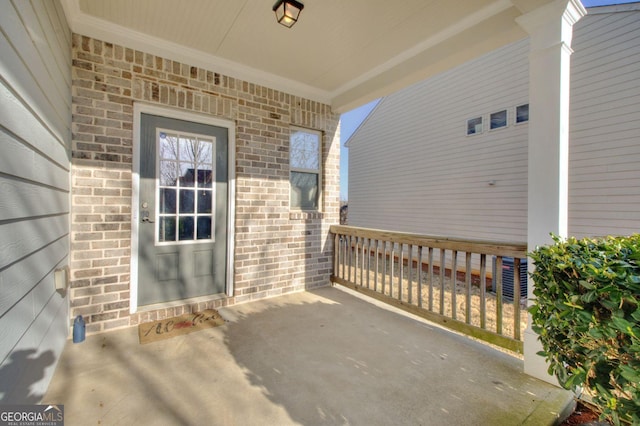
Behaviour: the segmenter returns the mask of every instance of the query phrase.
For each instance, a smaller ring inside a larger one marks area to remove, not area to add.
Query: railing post
[[[383,268],[382,273],[382,288],[381,290],[382,294],[385,294],[386,288],[387,265],[387,242],[383,240],[382,245],[383,250],[382,253]]]
[[[445,278],[446,264],[445,262],[446,258],[446,254],[445,250],[441,248],[440,251],[440,263],[439,268],[440,275],[439,273],[440,281],[440,309],[439,311],[441,315],[445,315],[445,305],[444,307],[445,299]]]
[[[465,267],[466,271],[465,280],[466,289],[465,312],[465,319],[467,324],[471,324],[471,305],[472,301],[471,298],[472,276],[472,256],[470,252],[465,252],[466,258]]]
[[[394,279],[394,274],[395,254],[394,256],[395,250],[395,243],[391,242],[390,245],[390,273],[389,288],[390,296],[393,297]]]
[[[367,239],[366,254],[366,264],[367,262],[366,271],[366,287],[370,289],[370,281],[371,259],[371,238]]]
[[[379,241],[377,238],[375,241],[375,262],[374,287],[374,291],[378,291],[378,285],[379,265]]]
[[[347,251],[346,246],[347,248],[347,236],[345,235],[341,235],[341,257],[342,255],[341,264],[341,273],[340,277],[344,279],[346,276]]]
[[[399,270],[398,275],[399,273],[398,286],[398,300],[402,300],[403,292],[403,286],[404,264],[404,244],[399,244],[399,256],[398,254],[399,260]]]
[[[354,251],[355,259],[354,265],[355,263],[354,276],[354,283],[357,283],[358,279],[358,271],[360,267],[359,264],[359,248],[361,237],[355,237],[355,247]],[[362,271],[362,269],[359,270]],[[360,282],[361,284],[361,279]]]
[[[423,247],[418,245],[417,262],[417,287],[418,305],[421,309],[423,307],[422,282],[423,252]]]
[[[486,254],[481,254],[480,259],[480,326],[482,329],[486,329],[486,289],[487,285],[486,274]]]
[[[502,334],[502,313],[503,291],[503,270],[502,266],[503,260],[502,256],[497,256],[495,260],[496,264],[495,271],[496,269],[496,276],[492,278],[495,280],[496,294],[496,334]]]
[[[427,276],[429,292],[428,297],[428,310],[433,312],[433,276],[434,272],[433,263],[434,251],[433,247],[429,247],[428,250],[428,276]]]
[[[350,283],[351,281],[352,272],[353,260],[353,240],[352,242],[353,237],[349,235],[348,240],[348,256],[349,254],[348,261],[348,272],[347,279]]]
[[[514,258],[513,271],[513,292],[514,320],[514,339],[520,340],[521,336],[520,327],[520,302],[521,294],[520,271],[521,265],[520,258]]]
[[[334,234],[333,239],[333,275],[337,277],[340,276],[339,272],[340,266],[338,265],[339,261],[338,260],[340,257],[340,235],[336,234]]]
[[[408,282],[407,291],[408,292],[407,299],[408,303],[412,305],[412,298],[413,294],[412,282],[413,260],[413,245],[409,243],[408,247],[407,276],[407,284]]]
[[[451,294],[451,300],[452,318],[457,320],[457,259],[458,253],[457,249],[452,251],[451,272],[451,283],[452,287]]]

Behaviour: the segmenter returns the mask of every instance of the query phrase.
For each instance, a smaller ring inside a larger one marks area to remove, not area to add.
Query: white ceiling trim
[[[61,0],[68,21],[72,31],[76,33],[138,50],[158,56],[217,72],[224,75],[267,87],[297,96],[327,104],[331,103],[332,98],[330,93],[302,83],[260,70],[188,47],[136,31],[86,14],[81,11],[78,0]]]
[[[413,47],[403,52],[386,62],[373,68],[369,71],[357,78],[341,86],[332,93],[333,98],[374,78],[410,59],[441,43],[508,9],[514,6],[511,0],[497,0],[489,5],[471,14],[454,25],[447,28],[419,43]]]

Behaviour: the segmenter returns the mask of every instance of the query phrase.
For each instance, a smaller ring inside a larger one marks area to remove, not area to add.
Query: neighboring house
[[[346,143],[349,149],[349,225],[451,237],[522,242],[527,241],[527,173],[529,80],[528,76],[529,40],[523,39],[384,98]],[[575,25],[571,74],[569,168],[569,234],[578,236],[627,235],[640,231],[640,3],[587,9],[589,14]]]

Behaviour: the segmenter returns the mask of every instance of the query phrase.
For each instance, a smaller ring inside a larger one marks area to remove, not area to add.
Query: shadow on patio
[[[145,345],[139,345],[136,327],[91,337],[81,344],[68,343],[43,402],[64,404],[67,424],[177,424],[246,425],[326,424],[377,425],[551,425],[571,398],[569,393],[525,375],[520,360],[422,321],[368,303],[360,298],[334,288],[323,289],[219,309],[222,316],[230,322],[223,326]]]

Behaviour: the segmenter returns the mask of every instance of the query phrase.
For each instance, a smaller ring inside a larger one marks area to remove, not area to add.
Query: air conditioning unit
[[[502,257],[502,287],[503,297],[508,300],[514,300],[514,259],[510,257]],[[520,299],[527,299],[527,259],[520,259]],[[496,256],[493,259],[492,291],[496,293],[496,279],[497,275],[496,264]]]

